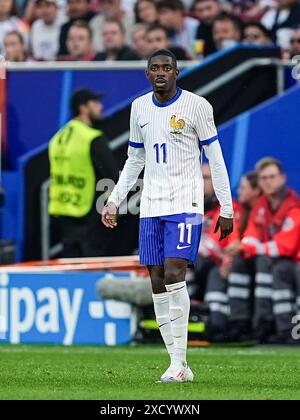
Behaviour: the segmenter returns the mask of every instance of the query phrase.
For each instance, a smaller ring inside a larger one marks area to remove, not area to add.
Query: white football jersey
[[[145,166],[144,185],[141,200],[140,217],[153,217],[185,213],[193,213],[204,214],[204,195],[203,180],[201,168],[201,155],[203,146],[207,146],[218,140],[217,130],[215,126],[212,107],[207,100],[190,92],[179,89],[177,94],[171,101],[162,104],[158,102],[152,92],[145,95],[135,100],[132,105],[130,124],[130,136],[128,152],[128,159],[117,186],[108,201],[112,201],[119,205],[136,181],[137,175]],[[229,186],[228,178],[226,172],[225,180]],[[231,197],[229,192],[229,200],[231,206]]]

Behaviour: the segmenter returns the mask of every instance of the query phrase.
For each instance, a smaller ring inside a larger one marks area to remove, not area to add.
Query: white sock
[[[165,285],[169,296],[170,314],[171,328],[172,334],[174,341],[174,360],[182,363],[186,363],[187,346],[188,332],[188,326],[190,307],[190,299],[187,290],[186,281],[181,282],[169,285]]]
[[[167,350],[172,362],[174,355],[174,342],[171,329],[170,315],[169,300],[169,294],[166,292],[158,294],[152,294],[153,299],[154,307],[156,318],[160,331],[162,337]]]

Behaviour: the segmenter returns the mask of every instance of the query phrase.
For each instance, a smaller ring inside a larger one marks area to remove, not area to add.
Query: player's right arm
[[[130,138],[128,148],[128,157],[117,184],[108,199],[107,203],[102,212],[102,222],[106,227],[113,228],[117,226],[116,221],[116,217],[117,209],[130,191],[137,181],[139,176],[145,165],[145,152],[141,130],[137,120],[135,103],[133,103],[131,112],[130,123]]]

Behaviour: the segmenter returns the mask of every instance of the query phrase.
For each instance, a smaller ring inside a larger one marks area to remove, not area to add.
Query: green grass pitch
[[[144,345],[113,348],[101,347],[18,346],[0,345],[0,399],[85,399],[108,400],[116,399],[147,400],[167,400],[240,399],[257,399],[266,400],[287,399],[300,400],[300,349],[262,348],[190,348],[189,353],[189,362],[195,374],[195,382],[183,384],[162,384],[156,382],[167,367],[168,359],[162,347]]]

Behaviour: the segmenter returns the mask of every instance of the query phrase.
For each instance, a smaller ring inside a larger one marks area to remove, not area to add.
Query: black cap
[[[71,107],[73,115],[76,116],[79,114],[79,107],[93,100],[93,101],[97,101],[101,99],[104,95],[104,93],[103,92],[99,92],[97,93],[87,89],[81,89],[79,90],[78,90],[72,95],[71,100]]]

